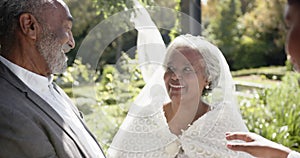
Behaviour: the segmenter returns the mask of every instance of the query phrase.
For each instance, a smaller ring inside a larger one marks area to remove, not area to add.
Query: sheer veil
[[[188,44],[198,49],[205,60],[209,60],[217,66],[206,65],[209,70],[210,76],[218,76],[220,77],[211,79],[215,81],[211,92],[206,96],[201,99],[213,109],[197,120],[185,131],[179,136],[172,134],[169,129],[163,110],[163,105],[170,101],[163,78],[164,72],[164,61],[166,56],[168,56],[164,42],[160,33],[156,27],[146,9],[134,0],[136,8],[135,15],[131,18],[138,32],[137,47],[139,66],[146,84],[131,106],[125,119],[114,138],[108,150],[108,157],[135,157],[139,158],[144,157],[176,157],[182,148],[188,157],[248,157],[248,155],[228,150],[226,147],[225,132],[230,131],[247,131],[238,108],[235,93],[235,89],[228,65],[220,50],[201,36],[182,35],[179,42]],[[220,75],[214,75],[215,72]]]

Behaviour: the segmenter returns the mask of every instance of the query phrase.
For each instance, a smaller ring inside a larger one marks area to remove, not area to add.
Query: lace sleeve
[[[290,152],[287,158],[300,158],[300,153],[296,152],[297,151],[293,151],[291,152]]]
[[[238,111],[231,106],[229,102],[225,103],[222,103],[216,106],[218,107],[210,111],[194,122],[194,124],[190,126],[188,130],[184,131],[180,138],[184,152],[191,158],[194,157],[200,158],[219,157],[244,158],[251,157],[251,156],[245,153],[233,151],[226,148],[226,144],[225,133],[228,131],[248,131],[242,120]]]
[[[113,141],[107,153],[109,158],[129,157],[132,158],[148,158],[155,157],[174,158],[180,149],[176,143],[178,138],[174,135],[169,132],[168,126],[165,120],[164,114],[162,110],[161,110],[156,113],[150,116],[141,117],[134,115],[128,114],[118,132],[115,136]],[[145,113],[145,110],[140,112]]]

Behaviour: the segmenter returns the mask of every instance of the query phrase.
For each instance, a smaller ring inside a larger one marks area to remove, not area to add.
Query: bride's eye
[[[171,72],[171,73],[175,72],[175,68],[172,66],[167,66],[166,72]]]
[[[189,73],[194,72],[194,69],[190,67],[185,67],[183,70],[184,73]]]

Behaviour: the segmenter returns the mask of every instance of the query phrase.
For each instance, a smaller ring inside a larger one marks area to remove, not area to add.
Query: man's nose
[[[71,49],[75,48],[75,42],[72,32],[70,32],[69,35],[69,39],[67,44],[71,47]]]

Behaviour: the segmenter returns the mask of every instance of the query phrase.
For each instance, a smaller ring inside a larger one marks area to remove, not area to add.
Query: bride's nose
[[[182,74],[179,72],[173,72],[171,75],[171,79],[173,80],[177,80],[182,79]]]

